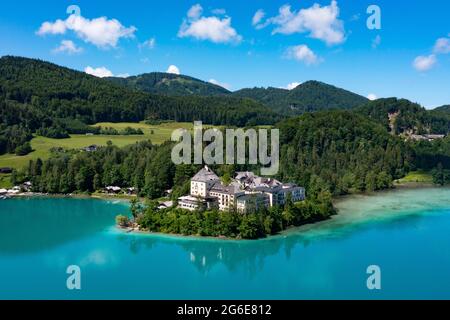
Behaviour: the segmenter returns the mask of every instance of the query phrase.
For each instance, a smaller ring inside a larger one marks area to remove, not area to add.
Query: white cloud
[[[106,68],[104,67],[92,68],[94,67],[89,66],[84,69],[85,73],[101,78],[114,76],[112,72]]]
[[[43,36],[47,34],[54,34],[52,35],[59,34],[63,34],[65,33],[67,28],[65,22],[65,21],[59,19],[52,23],[50,22],[44,22],[36,33],[41,36]]]
[[[68,55],[80,53],[83,51],[83,48],[79,47],[77,47],[75,43],[73,41],[69,40],[62,40],[60,45],[52,51],[55,53],[62,53],[64,52],[70,54]]]
[[[262,27],[263,26],[259,25],[262,20],[265,16],[265,12],[261,9],[260,9],[258,10],[257,10],[252,19],[252,25],[256,27],[257,29]]]
[[[288,90],[292,90],[294,89],[300,85],[301,85],[301,82],[293,82],[291,83],[290,83],[284,88]]]
[[[321,62],[321,59],[306,45],[299,45],[297,46],[293,46],[288,48],[285,54],[285,55],[288,59],[292,59],[304,62],[306,65],[310,65],[317,64]]]
[[[414,59],[413,63],[413,67],[417,70],[423,72],[430,70],[434,67],[438,60],[438,55],[442,55],[450,53],[450,33],[447,37],[449,38],[445,37],[437,39],[434,45],[433,49],[433,53],[427,56],[419,56]]]
[[[375,100],[379,99],[378,98],[376,94],[372,93],[371,93],[369,94],[368,94],[367,98],[372,101]]]
[[[279,10],[279,14],[276,16],[268,19],[265,23],[257,25],[257,28],[262,28],[272,24],[276,27],[271,34],[280,34],[309,33],[310,37],[324,41],[328,45],[336,45],[344,42],[346,38],[345,33],[344,24],[342,20],[338,19],[340,11],[336,1],[332,0],[329,6],[320,6],[319,4],[315,4],[311,7],[297,11],[292,11],[290,5],[283,5]]]
[[[130,77],[130,74],[126,73],[122,74],[119,74],[115,76],[121,78],[126,78]]]
[[[218,8],[220,9],[215,9],[211,11],[213,14],[218,15],[224,15],[226,14],[226,10],[222,8]]]
[[[378,35],[372,40],[372,48],[375,49],[381,44],[381,37],[382,36]]]
[[[450,38],[443,38],[439,38],[436,42],[433,49],[433,52],[437,54],[446,54],[450,53]],[[450,35],[448,36],[450,37]]]
[[[178,33],[178,37],[192,37],[199,40],[208,40],[217,43],[238,43],[243,39],[231,25],[231,17],[225,17],[221,18],[217,16],[212,16],[208,17],[202,16],[203,10],[199,3],[191,7],[187,14],[187,18],[183,22]]]
[[[152,49],[156,46],[156,40],[155,38],[151,38],[139,44],[139,49],[145,48]]]
[[[195,4],[197,5],[194,5],[188,10],[187,15],[189,19],[193,19],[194,20],[200,18],[203,12],[203,9],[201,5],[199,4]]]
[[[214,79],[211,79],[207,82],[209,82],[216,85],[220,86],[228,90],[232,89],[231,88],[231,85],[227,83],[220,82]]]
[[[414,68],[417,70],[422,72],[430,70],[436,63],[437,61],[436,55],[434,54],[432,54],[428,56],[420,56],[416,57],[413,63]]]
[[[75,14],[71,15],[64,21],[59,19],[54,22],[44,22],[36,33],[41,36],[49,34],[65,34],[68,30],[72,31],[81,39],[88,43],[91,43],[98,47],[103,48],[116,47],[118,42],[122,38],[132,38],[137,29],[133,26],[125,27],[116,19],[108,19],[105,17],[100,17],[91,20]]]
[[[169,73],[173,74],[180,75],[180,71],[178,67],[174,65],[170,65],[167,70],[166,72]]]

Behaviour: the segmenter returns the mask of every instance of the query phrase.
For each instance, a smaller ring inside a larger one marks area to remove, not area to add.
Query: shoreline
[[[431,183],[421,182],[407,182],[403,183],[394,183],[393,187],[387,189],[379,190],[372,192],[364,192],[342,195],[333,197],[332,201],[334,205],[351,197],[366,196],[374,196],[379,195],[385,193],[390,193],[399,191],[404,190],[425,189],[438,188],[445,188],[450,186],[442,186]]]
[[[174,234],[158,232],[151,232],[143,230],[139,230],[136,228],[126,228],[115,226],[116,230],[124,234],[128,234],[146,236],[156,236],[175,239],[196,240],[208,240],[231,241],[249,241],[251,242],[265,240],[271,240],[276,238],[289,236],[289,235],[303,231],[307,231],[313,228],[331,221],[334,217],[341,216],[337,207],[337,213],[327,219],[311,223],[309,223],[299,226],[291,226],[277,234],[273,235],[268,235],[264,238],[252,239],[242,239],[236,238],[193,235]],[[411,182],[397,185],[394,185],[394,187],[389,189],[381,190],[369,193],[360,193],[338,196],[334,197],[332,201],[334,206],[341,202],[342,202],[354,197],[365,197],[376,196],[406,190],[441,188],[446,188],[446,186],[440,186],[429,183],[419,183]]]
[[[336,216],[340,215],[338,207],[337,214],[327,219],[298,226],[291,226],[277,234],[273,235],[268,235],[264,238],[252,239],[233,238],[222,236],[215,237],[213,236],[189,235],[176,234],[157,232],[151,232],[132,227],[121,227],[115,224],[113,226],[115,230],[122,234],[126,235],[155,236],[173,239],[198,240],[223,241],[239,241],[237,242],[247,241],[252,242],[260,240],[270,240],[281,237],[285,237],[300,231],[306,231],[316,226],[329,222]],[[333,206],[336,206],[340,203],[354,197],[368,197],[391,193],[406,190],[422,189],[441,188],[446,188],[446,186],[438,186],[431,183],[424,183],[408,182],[410,183],[397,184],[392,188],[368,193],[364,192],[333,197]],[[58,198],[80,199],[109,200],[114,200],[129,203],[130,199],[137,198],[132,196],[125,196],[94,194],[69,194],[65,195],[59,194],[46,194],[29,192],[12,195],[9,198],[30,198],[34,197],[59,199]],[[145,198],[139,198],[140,201],[145,200]]]
[[[72,199],[84,199],[111,200],[115,200],[119,201],[128,202],[132,199],[137,197],[129,196],[106,195],[96,194],[91,195],[87,194],[49,194],[45,193],[23,192],[25,193],[11,194],[6,195],[8,199],[21,198],[38,198],[61,199],[65,198]],[[139,198],[140,201],[145,200],[145,198]]]

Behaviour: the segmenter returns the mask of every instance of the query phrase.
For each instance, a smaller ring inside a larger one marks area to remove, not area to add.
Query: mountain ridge
[[[450,131],[450,116],[442,112],[434,110],[428,110],[418,104],[405,99],[392,98],[384,98],[368,102],[368,103],[355,109],[355,111],[368,117],[385,126],[387,130],[394,134],[404,134],[408,135],[415,134],[448,134]]]
[[[220,86],[186,75],[181,75],[159,72],[151,72],[125,78],[111,77],[105,78],[113,83],[149,93],[166,95],[171,96],[190,96],[194,95],[205,96],[229,96],[241,98],[249,98],[265,105],[275,111],[291,115],[297,115],[308,112],[332,109],[352,109],[370,101],[367,98],[345,89],[340,88],[330,84],[314,80],[310,80],[303,83],[291,90],[273,87],[261,87],[245,88],[232,92]]]
[[[124,78],[114,77],[104,78],[114,83],[118,84],[149,93],[180,96],[193,95],[206,96],[231,94],[230,91],[218,85],[185,75],[160,72],[152,72]]]

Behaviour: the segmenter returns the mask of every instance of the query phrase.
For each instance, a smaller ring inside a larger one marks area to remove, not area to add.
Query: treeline
[[[444,167],[439,163],[437,167],[434,169],[433,169],[431,173],[432,173],[433,182],[438,185],[440,185],[442,186],[450,184],[450,169],[444,169]]]
[[[380,125],[360,115],[347,111],[329,111],[302,115],[301,117],[287,120],[277,126],[280,130],[281,154],[280,179],[286,181],[293,181],[306,188],[310,194],[318,194],[323,191],[328,191],[335,196],[355,192],[373,191],[391,187],[393,180],[403,177],[411,168],[412,152],[403,140],[391,135]]]
[[[429,171],[438,168],[439,165],[443,169],[450,170],[450,136],[443,139],[437,139],[433,141],[426,141],[410,142],[411,147],[414,153],[414,166],[418,169]]]
[[[262,238],[268,235],[274,235],[290,227],[298,226],[323,220],[328,218],[335,213],[330,198],[325,197],[314,201],[306,201],[294,204],[290,200],[284,207],[273,207],[254,212],[249,212],[245,214],[238,213],[232,210],[228,212],[216,210],[198,211],[190,211],[174,208],[159,210],[157,202],[152,202],[145,208],[138,210],[132,206],[131,210],[136,223],[145,231],[185,235],[221,237],[244,239],[253,239]],[[117,223],[123,227],[129,226],[130,222],[124,215],[117,218]]]
[[[186,121],[201,120],[205,123],[216,125],[234,125],[239,126],[274,123],[281,118],[268,108],[250,99],[227,97],[202,97],[198,96],[182,97],[173,97],[154,95],[113,84],[112,82],[42,61],[30,59],[7,56],[0,58],[0,114],[1,124],[5,127],[16,125],[21,126],[34,133],[39,129],[45,136],[61,136],[81,129],[88,130],[85,125],[101,122],[136,122],[147,119]]]
[[[126,128],[122,130],[118,130],[114,128],[110,127],[98,127],[98,133],[104,135],[142,135],[145,133],[139,128],[136,129],[131,127],[126,127]]]
[[[9,153],[15,153],[18,155],[24,155],[32,151],[29,142],[31,140],[32,136],[31,130],[21,125],[17,125],[7,126],[0,124],[0,154]]]
[[[146,140],[120,149],[112,144],[98,149],[96,152],[66,151],[55,150],[49,159],[44,161],[40,159],[30,162],[27,168],[15,174],[14,183],[29,180],[33,183],[33,191],[53,194],[88,193],[103,189],[105,186],[136,187],[140,195],[150,198],[157,198],[163,195],[164,191],[172,187],[175,174],[175,167],[170,158],[172,144],[168,143],[159,146],[153,145]]]

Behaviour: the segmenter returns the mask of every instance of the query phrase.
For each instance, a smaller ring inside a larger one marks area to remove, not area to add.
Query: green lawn
[[[414,171],[409,173],[408,174],[408,175],[397,181],[400,183],[413,183],[411,182],[420,183],[432,183],[433,181],[432,175],[428,172],[422,171]]]
[[[8,189],[12,187],[13,187],[11,182],[10,181],[10,174],[0,174],[0,189]]]
[[[107,141],[112,141],[112,143],[120,147],[134,143],[138,141],[149,140],[156,144],[160,144],[170,139],[173,130],[179,128],[192,129],[193,124],[189,123],[184,123],[171,122],[158,125],[148,125],[144,123],[98,123],[93,126],[111,127],[120,130],[129,127],[143,129],[144,135],[132,135],[128,136],[124,135],[96,135],[92,136],[84,135],[71,135],[71,137],[66,139],[52,139],[39,136],[32,139],[31,144],[34,151],[26,156],[17,156],[13,154],[0,155],[0,167],[22,168],[27,165],[30,160],[34,160],[38,158],[45,159],[49,157],[51,148],[60,147],[67,149],[79,149],[91,145],[106,145]]]

